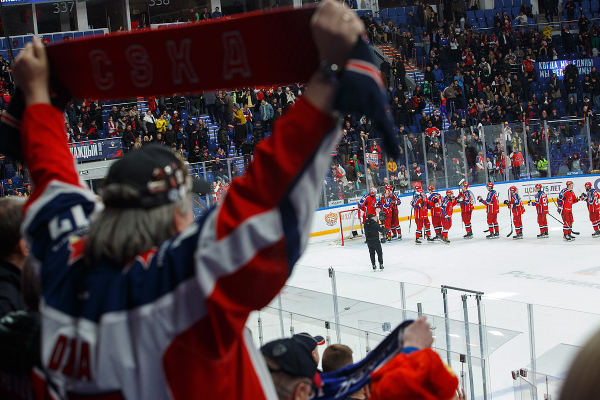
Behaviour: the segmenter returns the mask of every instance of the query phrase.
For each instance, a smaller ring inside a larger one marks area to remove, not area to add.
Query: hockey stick
[[[571,226],[564,221],[564,218],[561,211],[559,214],[563,220],[563,222],[559,222],[564,225],[566,224],[574,235],[580,235],[580,232],[573,231]],[[552,199],[554,200],[553,202],[555,205],[558,212],[558,208],[559,208],[556,202],[556,199]],[[550,213],[549,215],[551,215]]]
[[[511,229],[510,233],[506,236],[507,238],[511,236],[513,232],[513,223],[512,214],[512,210],[510,206],[510,201],[508,205],[510,218],[511,225]],[[508,191],[509,197],[510,199],[510,188]]]
[[[409,233],[410,233],[412,222],[412,218],[413,214],[414,206],[411,205],[411,213],[409,219]]]

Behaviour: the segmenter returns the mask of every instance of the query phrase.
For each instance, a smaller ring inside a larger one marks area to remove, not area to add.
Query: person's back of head
[[[26,199],[16,197],[0,199],[0,261],[4,261],[12,263],[20,269],[25,256],[27,255],[25,244],[21,237],[20,230],[22,219],[22,209]]]
[[[331,372],[342,368],[353,363],[352,350],[348,346],[340,344],[332,344],[325,349],[323,353],[322,360],[322,369],[324,373]]]
[[[210,193],[210,186],[204,181],[194,180],[189,177],[182,159],[170,150],[159,145],[148,145],[126,156],[111,166],[102,191],[102,199],[106,207],[92,223],[86,246],[86,259],[95,261],[106,260],[117,265],[124,266],[135,257],[157,246],[187,228],[193,222],[193,213],[191,203],[191,193]]]

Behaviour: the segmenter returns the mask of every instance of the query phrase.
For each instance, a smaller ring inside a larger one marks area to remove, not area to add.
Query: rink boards
[[[590,181],[595,189],[600,190],[600,175],[575,175],[540,179],[536,179],[495,183],[494,188],[499,194],[500,207],[506,207],[502,202],[508,199],[508,189],[512,186],[517,187],[519,195],[525,204],[535,196],[535,185],[540,183],[548,196],[549,200],[557,198],[560,191],[564,188],[567,181],[572,181],[574,185],[574,192],[578,196],[585,191],[584,184]],[[339,212],[345,210],[356,208],[357,204],[346,204],[327,208],[319,209],[314,213],[311,228],[311,241],[329,241],[340,236]],[[411,208],[410,204],[413,194],[400,195],[401,203],[398,208],[400,221],[408,221],[411,214]],[[479,196],[485,198],[488,192],[486,186],[482,185],[473,185],[469,187],[475,198],[475,210],[484,210],[485,206],[476,200]],[[343,222],[344,231],[351,229],[349,220]],[[361,229],[356,218],[354,229]],[[458,188],[452,188],[455,196],[459,193]],[[525,211],[535,213],[534,207],[529,208]],[[456,207],[453,212],[460,213],[460,207]],[[445,189],[437,192],[445,196]],[[549,207],[556,208],[555,204],[550,204]],[[585,207],[585,205],[576,205],[575,207]],[[346,218],[351,214],[347,213]]]

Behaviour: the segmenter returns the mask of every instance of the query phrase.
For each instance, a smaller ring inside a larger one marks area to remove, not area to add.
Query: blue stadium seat
[[[77,31],[79,32],[74,32],[73,34],[73,38],[80,38],[84,36],[83,32],[81,32]]]
[[[22,179],[20,177],[16,176],[15,175],[12,179],[12,181],[15,187],[17,188],[21,188],[23,185]]]
[[[4,50],[4,49],[8,48],[6,46],[6,40],[5,38],[1,38],[0,41],[0,49]]]
[[[571,146],[571,151],[574,152],[579,152],[581,149],[580,145],[576,143],[573,143]]]
[[[475,12],[473,11],[466,11],[467,20],[468,19],[475,18]]]
[[[63,41],[63,34],[59,33],[60,34],[53,34],[53,43],[59,43]]]
[[[585,144],[587,140],[587,137],[584,135],[579,135],[575,136],[575,142],[581,145]]]
[[[44,44],[48,44],[53,43],[53,35],[42,35],[42,41]]]
[[[486,17],[486,22],[488,27],[493,27],[494,25],[494,18],[492,17]]]
[[[568,153],[569,151],[569,145],[567,144],[563,144],[565,145],[561,145],[560,150],[561,153],[564,154]]]
[[[85,31],[84,33],[84,37],[94,36],[92,35],[94,35],[94,31]]]
[[[476,10],[475,12],[476,18],[484,18],[484,11],[482,10]]]
[[[104,30],[94,30],[94,35],[97,36],[104,36],[105,34]]]
[[[494,11],[490,9],[486,9],[488,10],[484,10],[484,15],[486,18],[491,17],[493,18],[494,14]]]
[[[379,12],[379,16],[382,18],[387,19],[388,17],[388,10],[386,7],[385,9],[381,9]]]
[[[216,143],[214,139],[209,139],[208,145],[208,149],[211,151],[215,151],[216,149]]]

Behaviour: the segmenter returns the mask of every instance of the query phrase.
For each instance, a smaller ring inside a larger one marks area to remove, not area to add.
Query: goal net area
[[[343,246],[358,241],[363,241],[362,219],[360,217],[358,208],[347,210],[339,211],[339,222],[340,232],[335,242]]]

